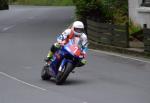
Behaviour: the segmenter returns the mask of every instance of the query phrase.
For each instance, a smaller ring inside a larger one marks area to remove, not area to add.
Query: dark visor
[[[74,28],[74,31],[78,33],[83,33],[84,31],[84,29],[82,28]]]

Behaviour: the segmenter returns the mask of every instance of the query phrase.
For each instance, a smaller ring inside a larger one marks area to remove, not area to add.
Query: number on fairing
[[[78,48],[79,47],[74,47],[74,49],[73,53],[75,54],[77,52]]]
[[[76,54],[77,50],[78,52],[78,47],[74,45],[69,47],[72,52],[72,53]]]
[[[74,55],[79,56],[81,52],[79,49],[79,47],[75,45],[71,45],[73,46],[69,46],[70,52]]]

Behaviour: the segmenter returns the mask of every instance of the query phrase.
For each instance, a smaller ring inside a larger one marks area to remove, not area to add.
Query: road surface
[[[47,55],[50,45],[56,41],[56,36],[64,30],[74,19],[74,7],[64,7],[24,6],[10,6],[10,10],[0,11],[0,103],[40,103],[44,102],[55,103],[150,103],[150,61],[142,59],[136,59],[127,56],[123,56],[116,54],[98,51],[89,50],[88,55],[88,64],[81,68],[76,69],[75,74],[71,74],[67,81],[64,85],[60,86],[55,85],[55,81],[41,81],[40,75],[41,69],[44,63],[43,58]]]

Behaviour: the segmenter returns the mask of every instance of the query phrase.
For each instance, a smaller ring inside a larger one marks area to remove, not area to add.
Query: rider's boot
[[[86,59],[82,59],[81,62],[83,65],[87,64],[87,60]]]

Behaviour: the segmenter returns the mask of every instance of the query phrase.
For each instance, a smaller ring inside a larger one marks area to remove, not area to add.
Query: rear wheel
[[[42,68],[41,75],[42,80],[49,80],[51,77],[49,71],[49,66],[46,65]]]
[[[63,73],[62,71],[59,71],[57,76],[56,79],[56,84],[59,85],[63,84],[66,80],[70,73],[74,68],[73,64],[68,62],[64,68],[64,69]]]

